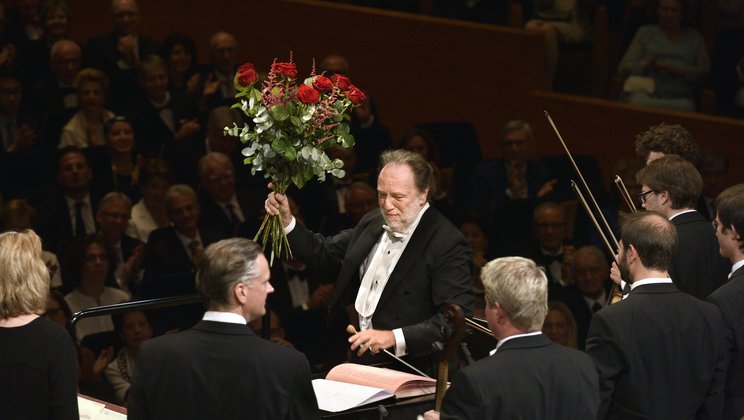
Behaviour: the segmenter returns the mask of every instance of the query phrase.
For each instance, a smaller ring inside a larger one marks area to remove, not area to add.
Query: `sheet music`
[[[355,407],[389,398],[394,395],[390,392],[383,389],[330,380],[320,379],[314,379],[312,383],[318,403],[319,409],[330,412],[337,412],[347,410]]]

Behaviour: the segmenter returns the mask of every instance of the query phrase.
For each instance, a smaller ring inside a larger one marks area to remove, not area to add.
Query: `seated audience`
[[[123,116],[116,116],[109,120],[104,126],[104,132],[106,139],[111,166],[113,186],[114,191],[125,193],[132,200],[139,200],[141,194],[138,185],[138,180],[140,169],[140,162],[142,159],[135,155],[134,147],[135,143],[134,133],[131,122]]]
[[[701,81],[709,74],[710,62],[702,35],[687,25],[687,17],[685,0],[660,0],[658,8],[658,24],[647,25],[640,28],[622,59],[618,69],[618,76],[627,77],[619,100],[640,105],[694,112],[697,93]]]
[[[0,234],[0,361],[0,405],[3,417],[16,419],[29,418],[78,419],[76,359],[74,344],[64,329],[38,314],[43,312],[49,291],[49,278],[46,266],[41,258],[41,240],[31,231],[18,232],[8,232]]]
[[[167,216],[165,206],[165,193],[174,182],[174,178],[167,163],[159,159],[146,159],[141,167],[138,181],[142,198],[133,207],[126,234],[146,244],[150,234],[155,229],[167,227],[170,223]]]
[[[104,108],[109,81],[105,74],[97,69],[89,68],[80,71],[75,78],[75,86],[77,90],[81,109],[63,126],[58,148],[73,146],[84,148],[94,146],[101,146],[105,144],[104,125],[115,116],[112,112]]]
[[[542,328],[542,332],[555,343],[575,349],[577,348],[577,332],[576,323],[572,314],[566,305],[558,301],[548,301],[548,311]]]
[[[127,396],[131,384],[137,358],[141,345],[152,337],[153,329],[149,316],[146,312],[137,310],[113,316],[114,330],[120,337],[125,346],[118,352],[113,361],[106,366],[104,373],[107,380],[113,387],[117,404],[126,404]]]
[[[99,232],[113,249],[117,258],[114,264],[113,277],[116,286],[126,291],[132,291],[136,290],[144,247],[142,242],[126,234],[131,213],[132,202],[124,193],[112,192],[102,198],[96,214],[96,219],[100,227]]]
[[[196,46],[194,42],[189,36],[181,34],[174,34],[166,37],[161,46],[160,51],[160,55],[165,62],[168,70],[169,90],[184,93],[196,96],[196,90],[198,81],[197,68],[198,62]]]

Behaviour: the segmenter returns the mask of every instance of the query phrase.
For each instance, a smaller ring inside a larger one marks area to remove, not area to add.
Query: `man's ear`
[[[237,304],[242,306],[246,302],[248,294],[248,289],[246,285],[242,282],[238,282],[233,289],[233,296]]]

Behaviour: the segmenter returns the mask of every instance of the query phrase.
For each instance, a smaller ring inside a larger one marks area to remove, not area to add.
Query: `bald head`
[[[230,33],[223,31],[219,31],[212,35],[209,40],[210,55],[215,66],[222,74],[232,74],[236,65],[238,45],[236,38]]]
[[[329,74],[340,74],[348,76],[349,68],[349,64],[347,60],[342,56],[337,54],[333,54],[325,57],[322,61],[320,65],[320,70],[325,72]]]

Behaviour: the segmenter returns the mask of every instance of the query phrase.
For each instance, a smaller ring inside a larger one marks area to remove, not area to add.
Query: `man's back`
[[[129,416],[133,419],[220,419],[243,418],[266,419],[299,419],[319,417],[317,403],[310,380],[310,369],[303,355],[293,350],[264,340],[254,334],[246,325],[207,321],[202,321],[189,331],[152,340],[143,345],[137,363],[134,381],[129,394],[128,405]]]
[[[595,360],[599,372],[601,405],[599,418],[692,418],[698,413],[704,413],[710,418],[720,418],[723,400],[722,388],[725,377],[725,358],[723,350],[723,327],[720,313],[714,306],[680,292],[673,284],[643,284],[632,290],[629,298],[595,313],[587,338],[586,350]]]
[[[690,212],[673,217],[672,222],[676,228],[679,242],[673,266],[671,267],[670,274],[675,284],[682,291],[703,300],[714,290],[726,281],[726,276],[730,270],[730,264],[720,256],[718,251],[719,247],[714,230],[711,226],[709,221],[705,219],[697,212]]]
[[[559,419],[595,419],[599,401],[596,371],[590,358],[581,352],[552,343],[545,335],[541,335],[515,338],[504,343],[496,353],[458,372],[444,400],[441,415],[441,419],[497,419],[504,418]]]

